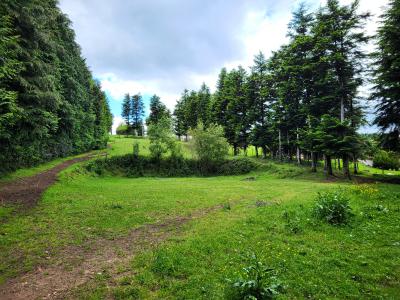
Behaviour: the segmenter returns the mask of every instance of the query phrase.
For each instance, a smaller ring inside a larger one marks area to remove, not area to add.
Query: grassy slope
[[[70,244],[80,244],[99,237],[109,238],[125,234],[135,227],[173,216],[187,214],[197,209],[230,202],[233,208],[218,211],[184,226],[185,230],[159,247],[140,254],[127,268],[128,276],[108,287],[111,279],[100,276],[75,292],[80,298],[102,298],[110,294],[120,298],[130,297],[184,299],[219,299],[223,296],[227,278],[234,278],[236,272],[249,264],[242,256],[248,252],[256,252],[260,259],[274,268],[285,289],[282,298],[361,298],[393,298],[400,293],[400,186],[379,184],[361,190],[343,182],[325,182],[320,174],[311,174],[305,169],[271,163],[266,168],[271,171],[257,171],[247,176],[235,176],[202,178],[143,178],[131,179],[116,177],[95,177],[80,173],[77,167],[68,168],[61,176],[59,182],[48,190],[37,207],[23,214],[15,215],[4,212],[0,229],[0,282],[46,261],[48,255],[56,257],[59,249]],[[349,193],[355,216],[350,225],[338,228],[316,222],[310,215],[310,207],[317,192],[340,187],[357,191]],[[131,152],[132,139],[114,138],[111,142],[110,156]],[[142,154],[148,149],[148,140],[140,140]],[[273,204],[261,207],[255,205],[256,201],[264,201]],[[249,176],[255,176],[255,181],[242,181]],[[288,211],[289,218],[282,217]]]

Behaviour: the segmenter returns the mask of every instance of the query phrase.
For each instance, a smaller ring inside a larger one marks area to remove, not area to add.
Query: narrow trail
[[[40,199],[42,194],[47,188],[55,183],[57,179],[57,175],[63,170],[76,163],[84,161],[94,157],[92,154],[65,161],[48,170],[29,177],[24,177],[8,183],[0,187],[0,204],[17,204],[26,208],[33,207]]]
[[[57,262],[47,266],[39,266],[33,271],[29,272],[11,280],[0,286],[0,299],[4,300],[35,299],[63,299],[68,298],[72,290],[84,284],[92,279],[99,273],[105,271],[113,278],[122,276],[118,270],[118,266],[127,265],[134,256],[145,249],[156,246],[183,229],[183,225],[194,219],[198,219],[218,210],[223,209],[223,204],[201,209],[193,212],[188,216],[180,216],[169,219],[161,223],[147,224],[133,230],[127,235],[113,240],[99,239],[91,242],[91,244],[79,247],[76,246],[63,249],[57,256]]]

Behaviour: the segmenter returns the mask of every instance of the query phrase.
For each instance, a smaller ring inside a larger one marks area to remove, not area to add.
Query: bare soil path
[[[223,208],[223,204],[205,208],[193,212],[188,216],[179,216],[154,224],[146,224],[133,230],[125,236],[113,240],[101,239],[89,241],[84,246],[71,246],[63,249],[50,261],[45,265],[36,266],[35,270],[9,280],[0,287],[0,299],[4,300],[33,299],[60,299],[71,298],[74,289],[86,283],[105,270],[114,278],[118,278],[123,275],[117,266],[127,265],[132,258],[142,250],[159,244],[171,236],[177,234],[188,221],[202,217],[212,212]],[[0,189],[0,203],[11,204],[19,204],[23,207],[33,207],[40,199],[43,192],[57,180],[57,176],[60,172],[73,164],[90,159],[91,155],[85,156],[68,160],[48,170],[30,177],[22,178],[4,185]]]
[[[169,219],[161,223],[147,224],[133,230],[128,235],[112,240],[100,239],[93,241],[87,245],[79,247],[70,247],[61,251],[57,258],[57,262],[47,266],[38,266],[35,270],[13,279],[0,286],[0,299],[4,300],[35,299],[64,299],[74,298],[73,290],[93,279],[96,275],[105,271],[114,279],[124,276],[118,266],[127,266],[134,256],[145,249],[152,247],[159,244],[172,236],[176,236],[186,223],[192,220],[203,217],[212,212],[222,209],[224,205],[218,205],[211,207],[198,210],[192,213],[188,216],[180,216]]]
[[[32,176],[23,178],[7,183],[0,187],[0,204],[18,204],[24,207],[33,207],[39,200],[43,192],[57,180],[57,176],[60,172],[73,164],[93,158],[92,154],[65,161],[50,169]]]

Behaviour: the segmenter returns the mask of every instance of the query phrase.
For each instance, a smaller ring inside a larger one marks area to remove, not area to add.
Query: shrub
[[[152,159],[159,163],[163,155],[169,152],[171,156],[177,157],[181,155],[180,145],[176,141],[174,136],[172,132],[172,125],[170,117],[163,117],[156,123],[151,123],[148,127],[148,134],[150,142],[149,148]]]
[[[218,164],[224,160],[226,155],[227,155],[229,146],[224,136],[223,128],[221,126],[213,124],[209,125],[206,129],[201,122],[196,128],[189,133],[192,137],[191,144],[191,148],[194,153],[194,156],[198,159],[200,167],[204,173],[210,172]]]
[[[245,174],[250,172],[258,167],[258,164],[252,160],[248,158],[239,158],[235,157],[235,158],[223,161],[224,162],[220,163],[219,172],[222,175],[234,175]]]
[[[116,134],[119,135],[127,135],[128,133],[128,126],[125,124],[121,123],[116,129]]]
[[[349,220],[352,215],[352,211],[349,205],[349,199],[344,195],[342,191],[335,191],[333,192],[318,193],[314,207],[313,212],[314,216],[319,219],[323,220],[331,224],[337,225],[346,224]]]
[[[234,300],[249,299],[273,299],[281,290],[281,284],[279,283],[274,275],[274,270],[266,266],[259,260],[255,254],[250,255],[250,266],[243,268],[243,269],[239,278],[234,280],[228,279],[229,285],[226,291],[226,298]]]
[[[227,160],[215,166],[210,172],[206,173],[201,168],[196,160],[184,158],[183,156],[177,155],[172,155],[168,157],[164,157],[157,161],[149,157],[141,156],[137,156],[130,154],[120,156],[114,156],[109,158],[99,159],[91,161],[86,164],[86,169],[91,172],[101,175],[109,174],[126,176],[130,177],[151,176],[180,176],[203,175],[229,175],[244,174],[254,169],[257,165],[252,161],[248,159],[240,158],[231,160]]]
[[[385,150],[379,150],[375,155],[373,159],[373,167],[378,168],[382,170],[382,172],[385,170],[398,170],[399,168],[399,160],[395,156],[393,153],[384,151]]]

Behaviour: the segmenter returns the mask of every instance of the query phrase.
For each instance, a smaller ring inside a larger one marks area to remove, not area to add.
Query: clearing
[[[245,175],[212,177],[160,178],[156,177],[130,178],[114,176],[96,176],[81,168],[83,157],[76,160],[68,160],[47,171],[40,168],[40,173],[17,181],[3,182],[0,194],[5,200],[0,208],[0,299],[59,298],[101,299],[223,299],[230,285],[227,279],[236,280],[244,267],[251,265],[250,254],[256,254],[258,259],[273,269],[281,288],[278,298],[380,298],[395,299],[400,293],[400,185],[379,183],[355,184],[339,179],[327,181],[321,173],[311,174],[307,168],[267,161],[263,162],[264,168]],[[354,216],[347,226],[334,226],[316,221],[310,214],[317,192],[343,189],[349,197]],[[129,138],[113,138],[108,155],[131,153],[133,140]],[[141,153],[147,154],[149,141],[137,138],[141,146]],[[367,167],[362,167],[364,174],[379,172]]]

